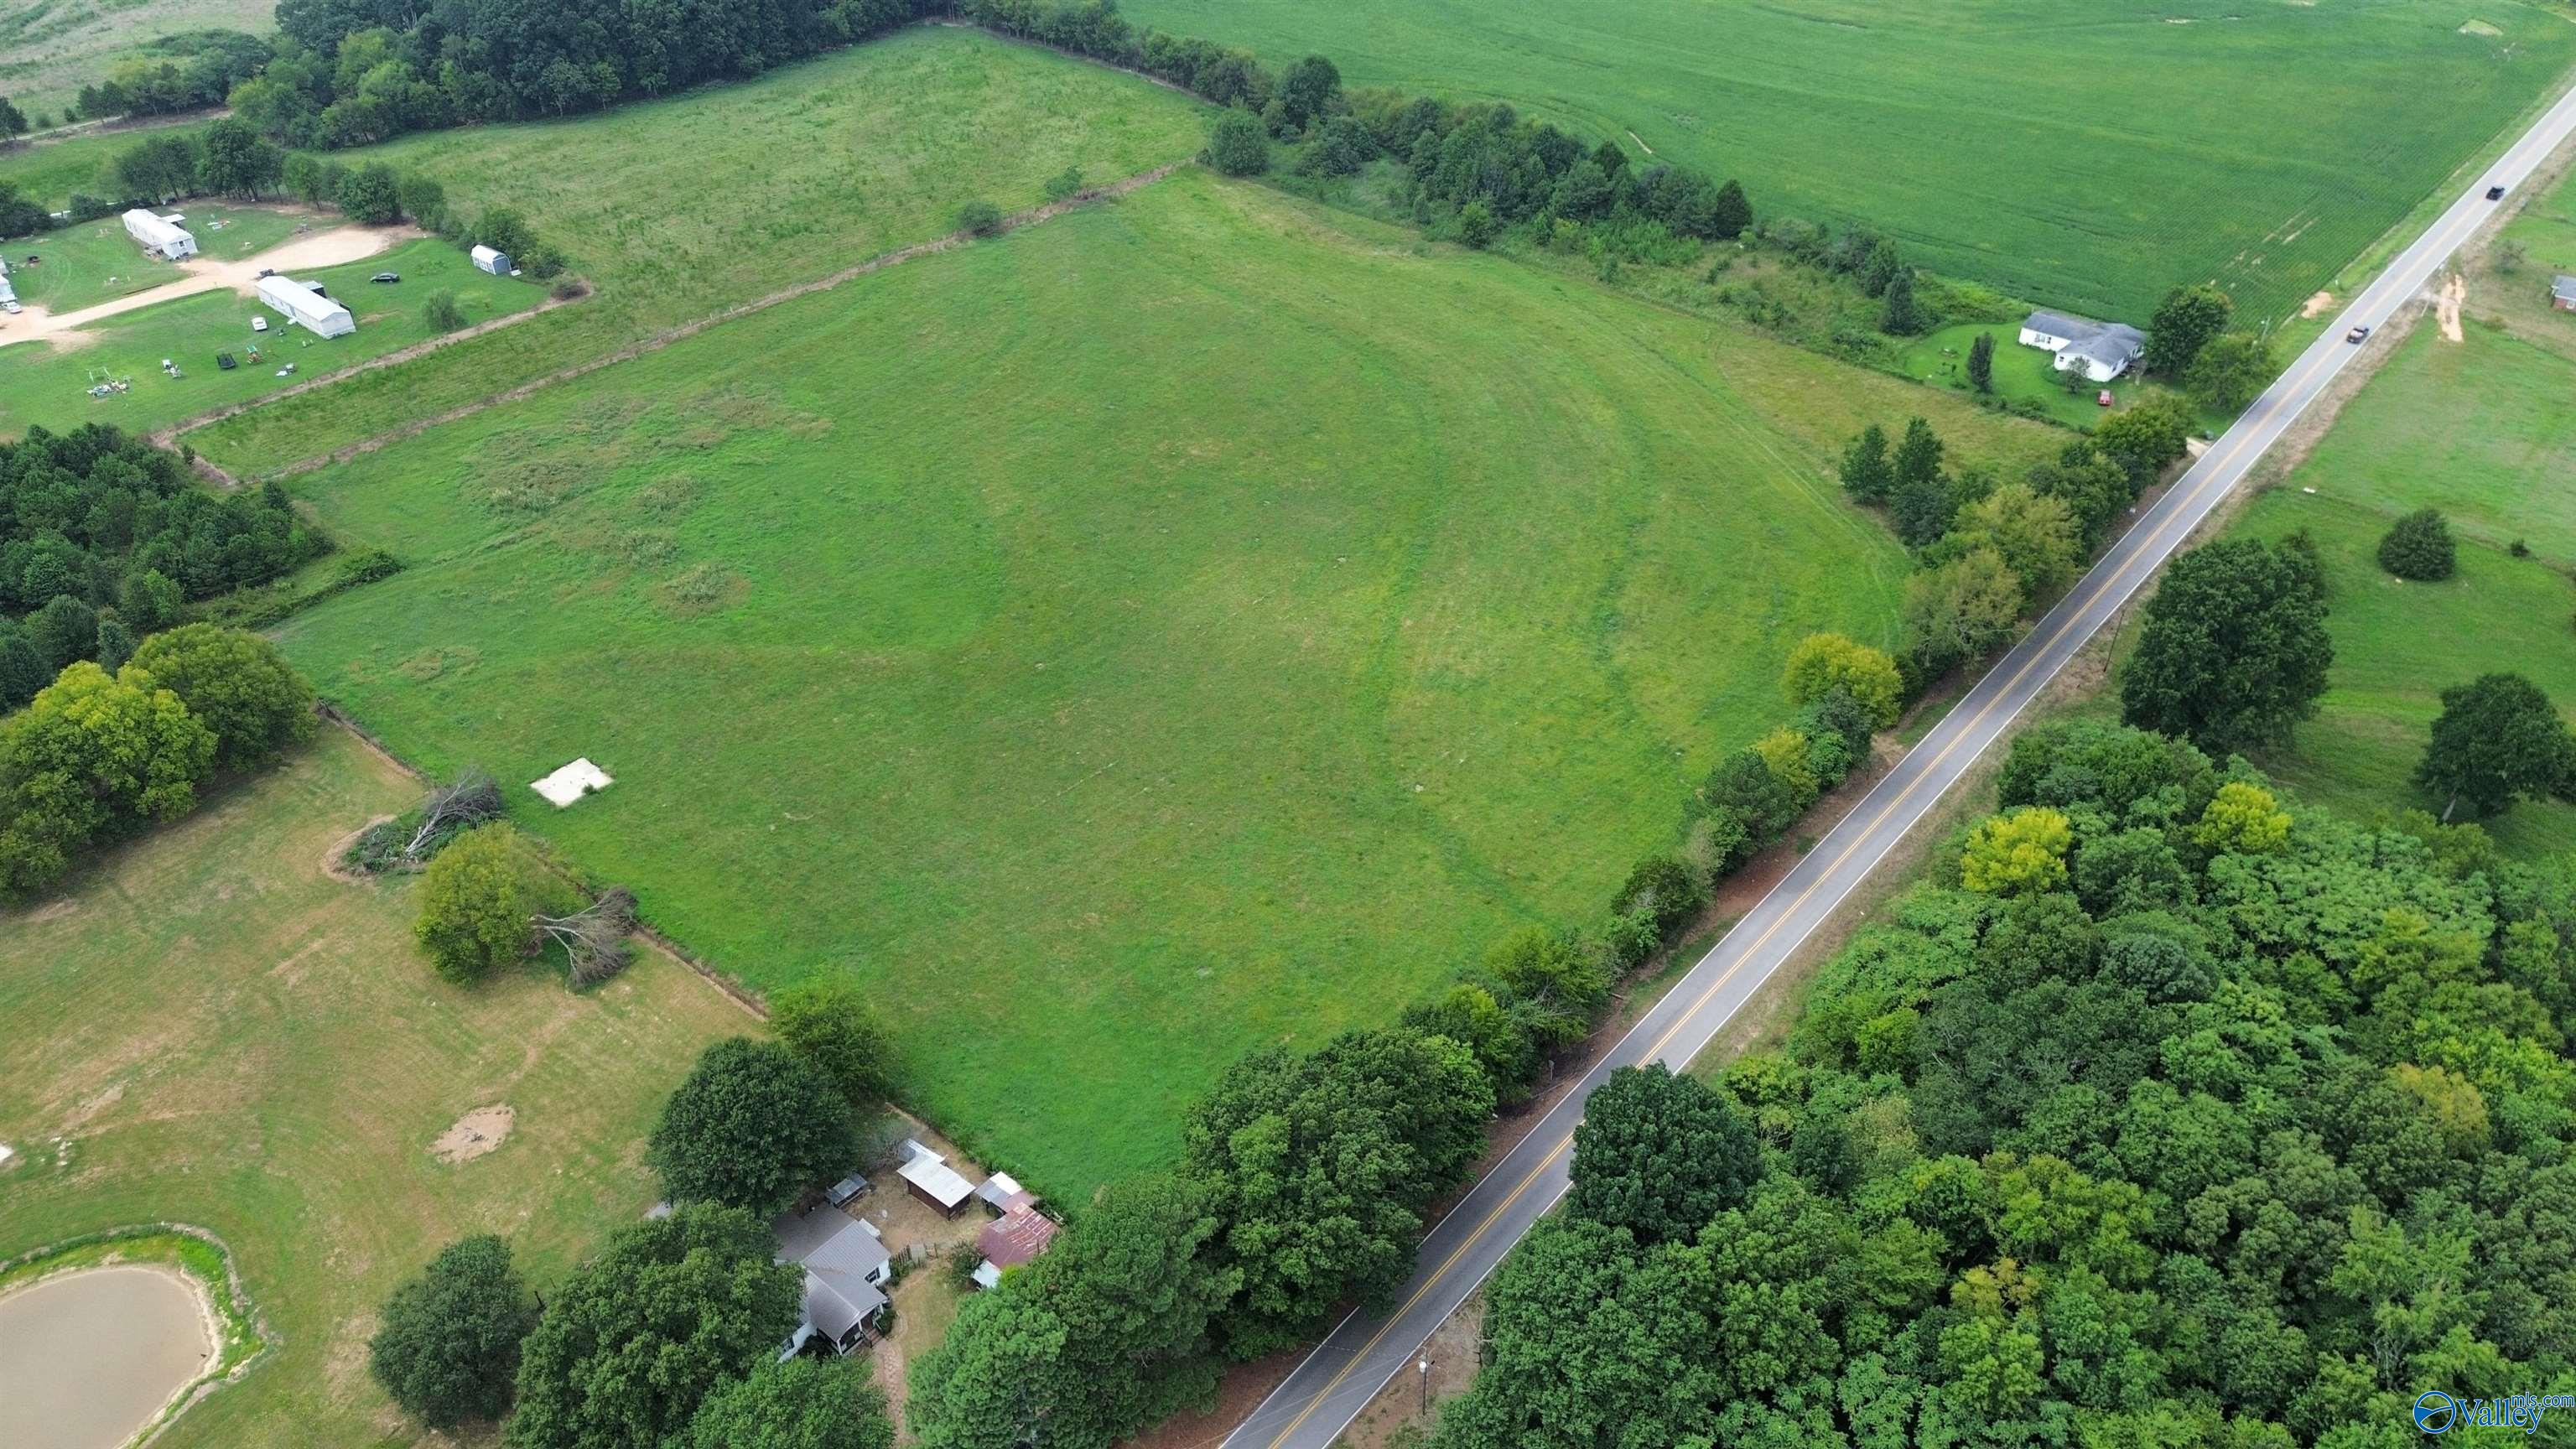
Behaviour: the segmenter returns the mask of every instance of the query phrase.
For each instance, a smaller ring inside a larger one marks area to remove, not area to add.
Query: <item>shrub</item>
[[[1068,166],[1064,171],[1052,177],[1044,185],[1044,195],[1049,202],[1060,202],[1072,198],[1082,190],[1084,182],[1082,172],[1078,166]]]
[[[367,225],[389,225],[402,219],[398,178],[388,165],[374,163],[347,172],[340,178],[334,199],[339,207],[351,220]]]
[[[2388,572],[2400,578],[2416,581],[2435,581],[2450,578],[2456,569],[2456,544],[2440,511],[2428,507],[2403,516],[2385,535],[2378,546],[2377,559]]]
[[[1667,940],[1707,902],[1705,888],[1682,860],[1670,855],[1654,855],[1637,862],[1613,901],[1613,914],[1641,914],[1649,921],[1658,940]]]
[[[854,979],[838,974],[812,978],[779,993],[770,1003],[772,1026],[781,1040],[822,1072],[852,1105],[867,1105],[884,1097],[888,1087],[889,1036],[883,1021]]]
[[[1269,169],[1269,137],[1259,117],[1231,108],[1219,116],[1210,128],[1204,154],[1206,162],[1224,175],[1239,177],[1258,175]]]
[[[1970,835],[1961,863],[1962,883],[1969,891],[2001,896],[2015,896],[2054,890],[2064,885],[2067,875],[2066,857],[2071,841],[2070,821],[2064,813],[2042,807],[2026,807],[1980,821]]]
[[[1460,209],[1457,222],[1459,241],[1470,249],[1481,249],[1489,245],[1499,233],[1499,224],[1490,209],[1481,201],[1470,201]]]
[[[397,557],[383,549],[369,549],[351,555],[341,561],[339,572],[339,583],[352,587],[385,579],[401,571],[402,565]]]
[[[422,303],[421,316],[424,325],[434,334],[443,334],[457,330],[466,324],[466,318],[452,291],[442,290],[429,295]]]
[[[993,203],[981,199],[967,202],[959,208],[956,217],[957,230],[976,237],[990,237],[1001,233],[1003,220],[1002,213]]]

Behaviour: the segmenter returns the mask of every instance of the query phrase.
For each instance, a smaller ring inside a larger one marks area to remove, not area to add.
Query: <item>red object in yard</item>
[[[2109,389],[2103,389],[2097,393],[2097,405],[2104,407],[2113,406],[2113,395]]]

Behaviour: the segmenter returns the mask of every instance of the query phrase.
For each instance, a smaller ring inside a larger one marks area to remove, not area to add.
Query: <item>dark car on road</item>
[[[2365,341],[2370,334],[2371,328],[2366,325],[2358,325],[2349,330],[2345,339],[2348,343],[2359,344]]]

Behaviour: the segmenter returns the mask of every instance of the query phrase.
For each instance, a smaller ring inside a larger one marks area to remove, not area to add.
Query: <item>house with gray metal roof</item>
[[[891,1258],[874,1226],[834,1206],[823,1206],[779,1218],[771,1225],[779,1243],[776,1261],[803,1267],[803,1320],[781,1349],[780,1359],[790,1358],[818,1337],[839,1354],[874,1339],[874,1324],[889,1303],[882,1287],[891,1275]]]
[[[2576,276],[2560,274],[2553,278],[2551,298],[2552,306],[2557,310],[2576,311]]]

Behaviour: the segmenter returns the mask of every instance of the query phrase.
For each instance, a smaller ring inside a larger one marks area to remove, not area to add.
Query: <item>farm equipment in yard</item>
[[[226,371],[235,370],[239,364],[233,354],[229,352],[218,352],[214,357],[219,370]]]

